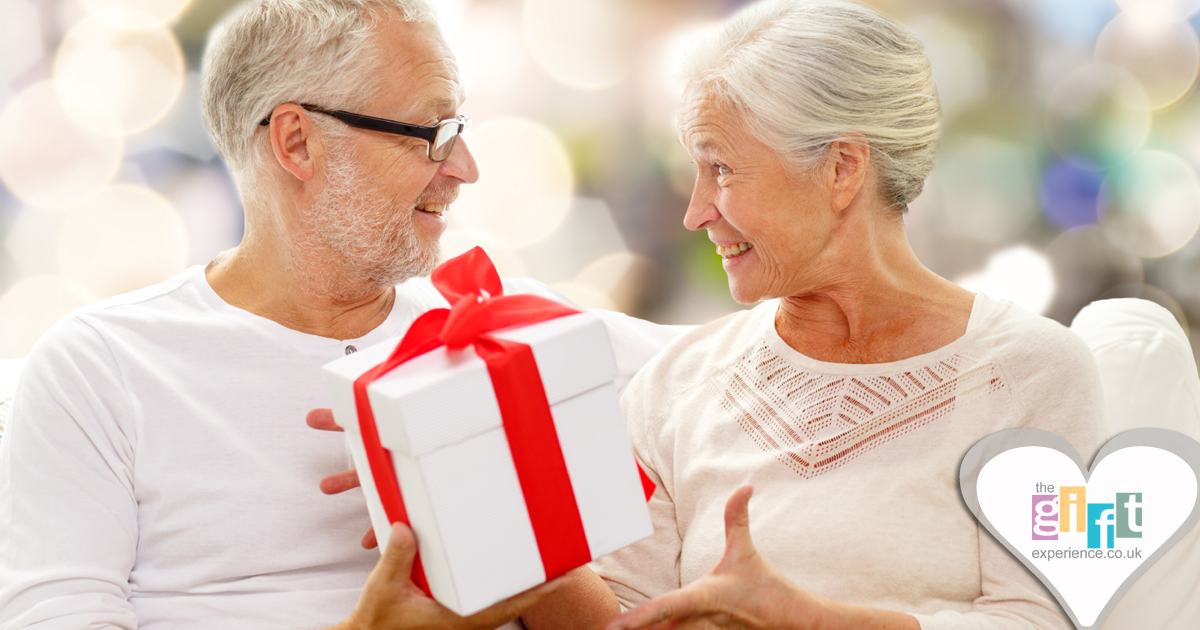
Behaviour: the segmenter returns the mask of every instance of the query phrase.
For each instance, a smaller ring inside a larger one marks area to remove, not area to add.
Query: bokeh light
[[[189,237],[189,264],[207,264],[220,252],[229,248],[237,242],[243,231],[243,216],[240,200],[229,177],[218,168],[211,167],[190,170],[180,177],[164,192],[180,215],[186,226]]]
[[[58,248],[59,266],[64,274],[101,298],[150,285],[167,279],[183,270],[186,264],[188,238],[185,225],[168,199],[145,187],[128,184],[114,184],[68,215],[60,233]]]
[[[1045,215],[1053,224],[1064,230],[1096,222],[1098,218],[1098,208],[1099,196],[1104,174],[1098,170],[1081,167],[1079,163],[1086,163],[1085,159],[1077,158],[1073,161],[1055,160],[1046,168],[1039,190],[1039,198]]]
[[[684,88],[680,75],[683,60],[687,52],[700,36],[715,25],[710,22],[690,22],[674,26],[656,37],[647,56],[657,61],[646,65],[642,78],[638,105],[642,110],[642,119],[646,128],[665,131],[673,138],[675,125],[677,104]]]
[[[912,28],[922,39],[933,70],[933,74],[944,113],[948,118],[988,95],[991,78],[989,68],[977,47],[980,36],[937,14],[931,13],[924,16],[921,21],[913,24]]]
[[[12,193],[29,205],[41,207],[60,208],[79,203],[97,192],[111,181],[120,167],[123,155],[123,143],[120,139],[99,136],[79,126],[65,113],[50,82],[42,82],[31,86],[14,97],[0,116],[0,178]]]
[[[173,34],[164,28],[135,31],[119,30],[98,21],[89,19],[82,22],[67,34],[57,52],[54,64],[54,85],[65,109],[77,122],[95,133],[114,136],[128,135],[146,129],[162,119],[177,100],[183,85],[185,70],[182,52]]]
[[[986,242],[1003,242],[1021,234],[1038,215],[1036,163],[1032,151],[1021,145],[985,136],[974,136],[944,148],[938,164],[939,184],[937,191],[941,199],[938,220],[939,229],[945,233],[960,235]]]
[[[1200,0],[1116,0],[1116,4],[1129,15],[1141,21],[1153,23],[1165,23],[1183,20],[1200,10]]]
[[[1106,24],[1116,12],[1116,7],[1106,2],[1098,2],[1094,0],[1037,0],[1029,4],[1039,23],[1055,37],[1077,43],[1091,44]]]
[[[632,63],[630,33],[631,17],[625,12],[625,3],[608,0],[526,0],[522,22],[526,42],[535,61],[554,79],[571,87],[587,90],[607,88],[619,82],[629,74]]]
[[[38,5],[27,0],[7,0],[0,3],[0,105],[4,102],[8,94],[9,84],[12,80],[28,70],[44,56],[45,50]]]
[[[1138,21],[1128,14],[1120,14],[1108,24],[1097,40],[1095,51],[1095,61],[1125,70],[1140,83],[1152,108],[1164,107],[1176,101],[1189,90],[1195,81],[1200,64],[1200,40],[1191,24],[1182,21],[1163,24]]]
[[[475,247],[484,247],[499,275],[504,278],[521,278],[530,276],[528,269],[519,256],[511,249],[492,245],[487,247],[462,229],[450,228],[443,235],[441,239],[442,260],[446,260],[462,254]]]
[[[708,21],[677,26],[663,38],[661,43],[658,70],[656,79],[658,84],[665,88],[665,93],[670,95],[673,99],[672,104],[683,95],[683,86],[678,79],[682,67],[682,63],[690,48],[707,32],[718,25]]]
[[[480,176],[477,183],[464,187],[449,216],[456,224],[481,243],[513,248],[533,244],[553,234],[564,220],[572,201],[574,178],[567,152],[555,134],[543,125],[522,118],[503,118],[478,125],[469,137],[470,148],[479,166]]]
[[[55,249],[45,244],[57,242],[63,221],[63,212],[36,208],[23,208],[8,228],[4,241],[4,248],[15,263],[22,276],[29,276],[45,273],[57,273],[58,263]]]
[[[0,347],[0,360],[25,357],[37,339],[59,319],[70,312],[95,300],[94,296],[77,283],[58,275],[50,274],[41,274],[26,278],[9,287],[0,297]]]
[[[1087,225],[1068,230],[1057,237],[1045,249],[1044,254],[1053,268],[1058,289],[1049,309],[1045,314],[1063,322],[1070,322],[1078,311],[1113,287],[1129,284],[1141,284],[1144,280],[1144,266],[1141,259],[1113,243],[1099,226]]]
[[[1079,161],[1081,166],[1096,165],[1106,167],[1116,164],[1141,148],[1149,133],[1151,120],[1149,100],[1140,84],[1125,71],[1099,64],[1089,64],[1075,70],[1062,79],[1049,95],[1045,118],[1047,138],[1059,155],[1069,161]]]
[[[1190,184],[1127,184],[1144,148],[1170,152],[1200,166],[1200,92],[1194,85],[1200,0],[864,0],[914,32],[926,44],[944,108],[939,164],[905,220],[911,246],[926,266],[949,279],[989,268],[989,254],[1024,244],[1048,258],[1058,287],[1045,314],[1066,324],[1082,306],[1119,285],[1160,286],[1178,300],[1193,322],[1200,322],[1200,238],[1171,250],[1189,235]],[[536,277],[587,305],[603,305],[666,323],[700,323],[741,308],[730,300],[725,274],[704,235],[687,233],[679,224],[696,172],[676,140],[677,69],[684,51],[700,33],[748,3],[742,0],[643,2],[627,0],[436,0],[440,26],[458,57],[467,100],[462,110],[478,123],[467,143],[480,159],[482,182],[468,186],[450,212],[442,248],[448,256],[484,244],[504,277]],[[240,239],[242,214],[236,190],[201,122],[198,91],[199,64],[210,26],[235,3],[224,0],[0,0],[0,293],[29,276],[53,273],[68,277],[58,254],[67,216],[114,182],[154,189],[170,200],[186,229],[188,264],[202,264]],[[176,68],[185,66],[182,92],[175,98]],[[126,288],[161,280],[163,273],[147,274]],[[88,236],[109,242],[107,227],[96,226]],[[164,240],[145,235],[130,252]],[[83,280],[87,264],[75,260],[71,273]],[[137,44],[157,31],[157,45]],[[83,37],[87,27],[104,36]]]
[[[965,276],[955,281],[960,285],[973,292],[981,292],[995,299],[1009,300],[1037,314],[1044,313],[1053,300],[1057,285],[1051,265],[1045,256],[1025,245],[1019,245],[999,251],[993,254],[982,272]]]
[[[575,197],[567,214],[552,236],[520,249],[518,254],[539,280],[549,283],[562,282],[574,280],[579,272],[598,258],[612,252],[625,251],[628,246],[607,202],[603,198]]]
[[[512,14],[497,7],[481,6],[472,9],[465,17],[460,31],[451,39],[451,33],[447,32],[448,41],[455,53],[465,88],[472,98],[502,94],[516,87],[530,61],[522,39],[519,21]]]
[[[1182,303],[1191,316],[1190,320],[1200,325],[1200,282],[1196,281],[1200,278],[1200,239],[1194,238],[1190,243],[1166,260],[1152,261],[1158,264],[1169,261],[1172,265],[1164,265],[1160,273],[1155,274],[1155,285],[1161,287]]]
[[[1109,238],[1133,254],[1145,258],[1166,256],[1190,241],[1200,225],[1200,178],[1190,164],[1172,153],[1154,150],[1140,151],[1108,175],[1103,184],[1100,197],[1100,222]]]
[[[592,286],[575,281],[567,281],[550,284],[552,288],[582,308],[595,308],[609,310],[618,310],[616,304],[603,292]]]
[[[190,0],[79,0],[80,4],[85,8],[92,17],[115,28],[131,30],[143,30],[161,26],[177,17]]]
[[[604,255],[590,263],[576,276],[574,283],[589,287],[603,295],[612,309],[631,312],[648,288],[648,282],[656,275],[657,266],[652,259],[635,252],[624,250]]]

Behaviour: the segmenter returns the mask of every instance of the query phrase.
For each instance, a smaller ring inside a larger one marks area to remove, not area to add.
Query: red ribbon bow
[[[354,384],[357,413],[373,479],[389,521],[409,523],[389,452],[381,445],[367,394],[368,385],[404,362],[439,347],[462,348],[470,343],[486,364],[493,383],[507,438],[548,580],[554,578],[592,559],[540,376],[530,346],[493,337],[487,333],[579,313],[563,304],[532,295],[505,296],[499,276],[487,255],[477,247],[440,265],[431,275],[432,283],[452,305],[450,309],[433,309],[416,319],[389,359],[357,378]],[[419,557],[415,558],[412,579],[418,587],[432,596]],[[653,491],[653,484],[639,468],[647,498]]]

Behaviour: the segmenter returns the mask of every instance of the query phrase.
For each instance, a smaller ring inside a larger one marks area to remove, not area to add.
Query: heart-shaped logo
[[[1097,454],[1089,471],[1078,452],[1062,437],[1039,429],[1014,429],[987,436],[968,451],[960,467],[960,486],[966,504],[985,528],[1039,578],[1054,595],[1077,628],[1099,628],[1120,599],[1142,573],[1200,521],[1198,486],[1200,479],[1200,443],[1180,433],[1162,429],[1136,429],[1116,435]]]

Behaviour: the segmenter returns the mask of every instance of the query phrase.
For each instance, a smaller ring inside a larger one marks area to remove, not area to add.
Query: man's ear
[[[870,162],[870,150],[865,138],[852,137],[835,141],[831,144],[827,158],[827,163],[832,170],[831,202],[835,210],[839,212],[849,206],[862,189]]]
[[[269,130],[270,143],[276,160],[286,170],[302,182],[308,182],[313,178],[316,168],[316,158],[323,153],[323,145],[319,134],[304,109],[293,103],[285,103],[276,107],[271,116]]]

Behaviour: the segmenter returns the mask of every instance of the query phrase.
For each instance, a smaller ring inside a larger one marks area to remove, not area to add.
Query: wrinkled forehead
[[[681,99],[676,121],[679,141],[691,154],[726,144],[736,135],[744,131],[742,117],[735,107],[711,89],[698,86],[690,86]]]
[[[418,116],[412,122],[430,119],[434,121],[452,117],[465,98],[455,57],[436,26],[410,23],[396,18],[381,21],[377,31],[377,45],[384,98],[388,100],[388,107],[397,108],[407,117]]]

